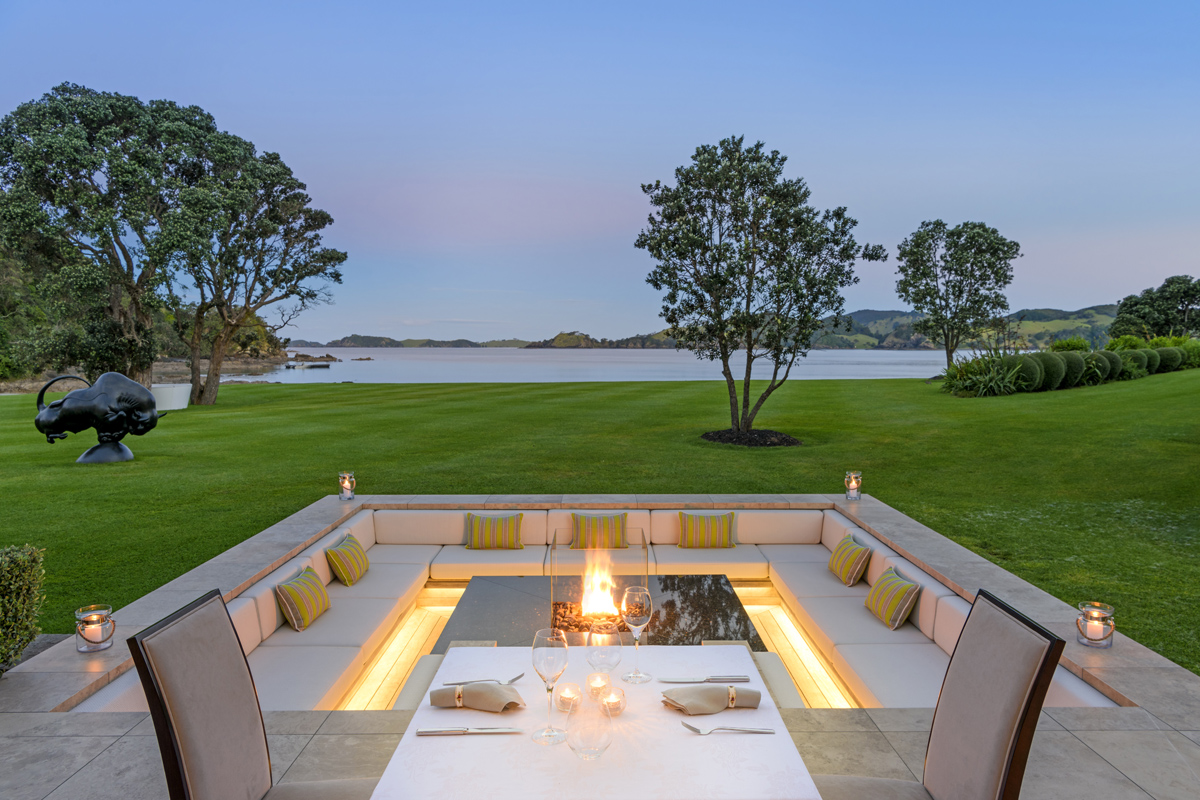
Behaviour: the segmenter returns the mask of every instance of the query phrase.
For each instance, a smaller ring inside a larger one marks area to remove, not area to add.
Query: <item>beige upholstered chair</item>
[[[231,619],[218,590],[214,590],[127,640],[147,698],[156,732],[171,800],[353,800],[369,798],[378,780],[372,779],[283,784],[273,787],[265,729],[252,676]]]
[[[851,776],[813,776],[823,800],[1018,800],[1028,755],[1042,705],[1065,642],[986,591],[980,589],[948,666],[933,718],[922,783]]]

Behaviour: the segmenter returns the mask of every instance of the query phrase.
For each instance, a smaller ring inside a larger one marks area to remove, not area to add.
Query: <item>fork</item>
[[[681,721],[681,724],[686,728],[700,735],[704,736],[718,730],[762,734],[775,734],[774,729],[764,728],[735,727],[723,726],[718,726],[705,730]]]
[[[506,681],[501,681],[497,679],[480,679],[464,681],[446,682],[443,683],[444,686],[465,685],[466,684],[480,682],[494,682],[500,685],[510,685],[523,677],[525,673],[523,672],[518,675]]]

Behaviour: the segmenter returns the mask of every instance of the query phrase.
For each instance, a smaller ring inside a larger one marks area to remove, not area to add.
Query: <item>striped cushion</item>
[[[507,516],[480,516],[467,513],[467,528],[468,534],[467,549],[524,549],[521,539],[520,531],[523,514],[519,513]]]
[[[322,613],[330,608],[330,599],[323,583],[315,571],[310,567],[306,567],[297,577],[279,584],[275,588],[277,601],[286,619],[295,630],[302,631],[312,624]]]
[[[627,514],[589,516],[572,513],[574,536],[570,549],[624,549],[628,547],[626,532]]]
[[[680,536],[678,547],[683,548],[731,548],[736,546],[732,534],[734,518],[734,511],[721,515],[697,515],[679,512],[680,524]]]
[[[852,535],[847,534],[834,549],[829,560],[829,569],[847,586],[853,586],[862,576],[867,566],[871,553],[870,548],[859,544],[854,540]]]
[[[920,591],[920,585],[904,578],[893,568],[889,567],[874,584],[865,601],[865,606],[891,629],[895,630],[904,623],[914,607]]]
[[[349,534],[334,547],[325,550],[325,554],[331,569],[339,581],[345,585],[350,586],[356,582],[365,574],[369,567],[369,558],[357,539],[353,535]]]

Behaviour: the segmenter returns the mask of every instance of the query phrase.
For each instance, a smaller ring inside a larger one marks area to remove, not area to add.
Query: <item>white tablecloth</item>
[[[758,709],[729,709],[714,715],[691,717],[662,705],[661,692],[671,686],[655,680],[635,687],[617,677],[633,667],[633,647],[625,648],[622,663],[613,671],[614,683],[625,690],[629,707],[614,720],[614,742],[601,758],[589,762],[578,758],[566,743],[546,747],[531,741],[532,733],[546,725],[545,687],[534,671],[529,648],[453,648],[448,651],[431,688],[440,687],[443,681],[494,677],[505,679],[524,671],[526,675],[515,684],[527,706],[499,714],[472,710],[432,708],[425,697],[377,786],[372,800],[397,800],[401,798],[471,798],[475,800],[569,800],[573,798],[604,798],[608,800],[698,800],[702,798],[820,800],[817,790],[746,648],[735,646],[678,647],[650,646],[641,648],[641,668],[652,675],[668,677],[742,673],[752,678],[747,686],[761,691],[762,700]],[[416,737],[417,727],[521,727],[524,734]],[[725,725],[774,728],[776,735],[718,732],[703,737],[682,728],[681,719],[702,727]],[[571,650],[569,666],[561,680],[584,685],[589,668],[582,647]],[[554,711],[554,726],[566,728],[567,714]]]

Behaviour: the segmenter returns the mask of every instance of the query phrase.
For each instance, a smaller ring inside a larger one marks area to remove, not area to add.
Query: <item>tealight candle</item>
[[[624,691],[618,687],[610,687],[608,691],[603,695],[600,702],[611,716],[618,716],[626,707],[626,699]]]
[[[609,689],[611,682],[610,675],[603,673],[593,673],[587,676],[586,685],[589,698],[596,700]]]
[[[574,683],[564,683],[557,686],[554,692],[554,702],[555,706],[559,711],[570,712],[582,699],[582,691],[578,685]]]

